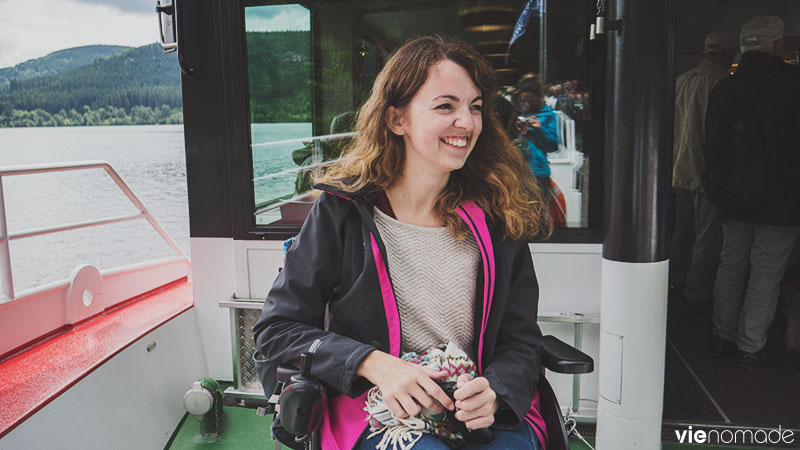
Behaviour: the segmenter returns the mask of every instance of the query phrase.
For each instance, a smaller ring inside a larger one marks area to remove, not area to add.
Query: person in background
[[[516,125],[520,135],[516,141],[533,173],[548,202],[548,210],[553,226],[558,227],[564,226],[566,221],[566,204],[563,194],[551,179],[551,170],[547,155],[558,150],[559,139],[558,132],[558,121],[554,110],[545,103],[544,87],[538,75],[532,75],[523,78],[516,87],[515,97],[519,114]]]
[[[318,163],[335,160],[339,157],[343,149],[350,143],[352,138],[342,138],[331,141],[324,141],[319,143],[321,150],[320,160]],[[330,134],[333,135],[352,132],[355,127],[355,112],[349,111],[335,116],[331,122],[330,129]],[[313,165],[314,142],[309,142],[302,148],[292,151],[292,160],[300,167],[307,167]],[[301,195],[311,190],[313,184],[312,179],[313,169],[306,169],[298,172],[295,181],[295,190],[294,195]]]
[[[321,427],[322,448],[375,449],[383,438],[363,431],[380,419],[364,411],[368,393],[377,388],[394,421],[450,411],[470,429],[493,428],[495,440],[480,449],[540,450],[547,435],[539,409],[538,379],[541,369],[542,336],[537,321],[538,287],[527,239],[547,231],[546,209],[540,192],[521,155],[494,116],[495,75],[490,65],[475,49],[462,42],[435,36],[414,39],[398,49],[379,74],[369,97],[358,113],[358,134],[350,148],[324,172],[315,187],[323,191],[285,257],[284,267],[270,290],[253,333],[259,353],[271,361],[297,365],[301,353],[313,350],[311,375],[323,382],[329,393],[329,406]],[[454,374],[400,359],[412,353],[418,354],[451,339],[477,366],[476,374],[459,373],[453,403],[436,382]],[[403,448],[449,450],[438,434],[424,433],[416,443],[403,442]]]
[[[516,122],[515,114],[516,110],[512,102],[508,100],[499,92],[495,97],[495,112],[498,120],[501,126],[512,141],[516,136],[517,132],[515,124]]]
[[[718,82],[709,99],[705,127],[707,134],[738,106],[751,99],[748,110],[756,126],[761,145],[760,150],[753,152],[750,167],[770,162],[777,176],[762,181],[768,185],[768,194],[756,203],[745,206],[720,205],[718,210],[723,229],[723,246],[713,294],[713,327],[712,356],[722,356],[738,352],[737,368],[758,369],[768,364],[767,331],[775,315],[780,283],[786,269],[791,251],[800,232],[800,106],[800,74],[787,66],[783,59],[783,20],[773,16],[755,16],[743,26],[740,35],[741,61],[734,75]]]
[[[728,32],[712,32],[705,37],[704,59],[695,67],[679,76],[676,81],[673,165],[672,182],[676,211],[670,258],[670,284],[679,290],[683,287],[683,295],[678,298],[679,306],[685,312],[710,312],[713,290],[722,242],[721,224],[717,221],[715,208],[704,192],[701,176],[704,166],[702,147],[705,137],[704,122],[709,95],[716,83],[729,75],[728,70],[738,50],[738,36]]]

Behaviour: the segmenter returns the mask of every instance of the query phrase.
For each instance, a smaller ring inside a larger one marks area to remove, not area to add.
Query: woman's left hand
[[[494,422],[494,415],[498,408],[498,403],[495,392],[491,388],[487,379],[483,377],[478,377],[474,379],[469,374],[462,374],[457,380],[457,389],[453,395],[456,401],[455,405],[457,410],[455,418],[463,422],[467,427],[472,430],[490,427]]]

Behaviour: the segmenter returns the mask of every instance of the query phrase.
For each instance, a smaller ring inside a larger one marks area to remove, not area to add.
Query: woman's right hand
[[[541,121],[537,116],[533,115],[525,118],[525,120],[516,119],[518,120],[514,123],[519,133],[523,133],[532,132],[541,127]]]
[[[433,369],[410,363],[378,350],[374,350],[361,362],[356,371],[357,375],[364,377],[380,389],[384,401],[392,413],[399,418],[415,417],[421,410],[421,406],[437,413],[442,413],[442,406],[450,410],[454,410],[454,404],[436,382],[447,377],[447,372]]]

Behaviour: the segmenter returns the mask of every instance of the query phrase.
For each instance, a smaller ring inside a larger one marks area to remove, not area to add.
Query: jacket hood
[[[356,201],[366,206],[374,203],[375,198],[380,190],[379,188],[372,186],[367,186],[357,191],[348,191],[337,187],[322,183],[315,183],[312,188],[323,191],[351,200]],[[349,180],[344,180],[347,185]]]

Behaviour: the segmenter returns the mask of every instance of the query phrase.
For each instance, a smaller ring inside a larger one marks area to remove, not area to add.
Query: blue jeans
[[[493,439],[489,444],[483,445],[468,443],[459,450],[542,450],[538,438],[531,426],[527,422],[523,420],[519,428],[513,431],[499,430],[492,429]],[[413,446],[412,450],[452,450],[449,446],[435,436],[428,434],[423,434],[421,438]],[[370,439],[366,439],[369,433],[368,429],[356,447],[356,450],[375,450],[378,443],[380,442],[382,435],[378,435]]]

